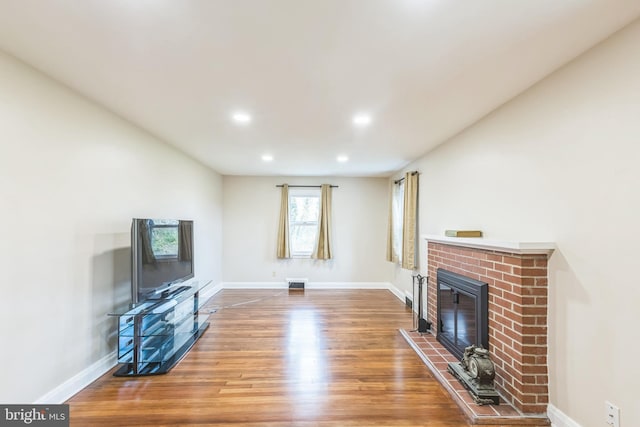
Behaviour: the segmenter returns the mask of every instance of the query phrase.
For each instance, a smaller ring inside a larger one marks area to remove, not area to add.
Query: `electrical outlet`
[[[620,427],[620,420],[619,422],[620,415],[620,411],[618,407],[607,401],[605,401],[605,420],[607,424],[613,427]]]
[[[272,271],[272,277],[276,277],[276,271]]]

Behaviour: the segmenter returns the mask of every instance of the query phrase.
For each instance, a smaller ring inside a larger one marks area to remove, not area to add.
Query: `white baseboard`
[[[309,282],[308,286],[310,290],[311,289],[389,289],[390,284],[386,282]]]
[[[405,297],[404,292],[399,289],[389,282],[308,282],[306,289],[381,289],[388,290],[394,294],[399,299],[405,303]],[[287,282],[223,282],[221,285],[223,289],[288,289]]]
[[[551,427],[583,427],[552,404],[548,404],[547,413],[548,418],[551,422]]]
[[[208,300],[216,294],[223,289],[223,285],[219,284],[215,285],[210,284],[203,288],[203,290],[204,291],[199,294],[199,308],[203,306]]]
[[[36,400],[33,404],[62,404],[117,365],[117,352],[113,351],[63,383]],[[200,296],[199,306],[201,306],[209,300],[214,295],[222,289],[222,285],[208,285],[204,288],[204,292]]]
[[[288,286],[286,282],[222,282],[221,285],[223,289],[288,289]]]
[[[96,362],[35,401],[34,404],[58,404],[63,403],[114,367],[117,363],[117,355],[114,351]],[[308,282],[308,289],[385,289],[390,291],[404,303],[404,293],[390,283],[386,282]],[[215,286],[209,285],[204,288],[204,292],[200,296],[200,306],[207,302],[210,298],[223,289],[288,289],[287,282],[223,282]]]
[[[406,304],[405,293],[391,283],[388,283],[388,290],[394,294],[401,302]]]
[[[35,401],[34,404],[62,404],[111,369],[117,364],[117,357],[116,350],[91,365]]]

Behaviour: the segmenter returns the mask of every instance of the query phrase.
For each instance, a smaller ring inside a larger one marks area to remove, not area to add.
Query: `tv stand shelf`
[[[118,363],[123,364],[113,375],[118,376],[136,376],[164,374],[174,367],[191,348],[209,326],[207,315],[198,312],[200,286],[182,286],[170,289],[158,298],[148,299],[137,304],[127,311],[108,314],[118,318]]]

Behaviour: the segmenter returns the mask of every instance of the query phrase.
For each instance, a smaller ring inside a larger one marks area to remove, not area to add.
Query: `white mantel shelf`
[[[431,242],[456,246],[490,250],[520,254],[543,254],[550,255],[555,250],[556,246],[554,242],[532,242],[510,241],[499,241],[482,238],[465,238],[451,237],[436,235],[424,235],[421,237],[429,242]]]

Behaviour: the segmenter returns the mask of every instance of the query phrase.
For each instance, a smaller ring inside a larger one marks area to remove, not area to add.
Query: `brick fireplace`
[[[429,319],[437,332],[437,305],[436,276],[438,267],[488,284],[488,300],[489,350],[496,369],[495,386],[502,396],[524,414],[546,414],[548,399],[547,339],[547,288],[548,284],[547,261],[554,247],[553,243],[516,243],[492,242],[485,239],[455,238],[428,236],[428,273],[429,277],[428,304]]]

